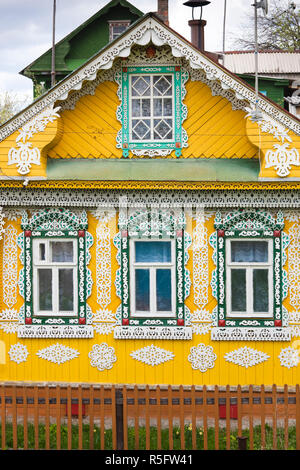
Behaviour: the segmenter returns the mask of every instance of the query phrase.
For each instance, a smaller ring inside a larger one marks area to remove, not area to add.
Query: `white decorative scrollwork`
[[[32,164],[40,165],[40,150],[36,147],[32,149],[32,143],[28,141],[33,137],[34,134],[44,131],[48,123],[53,121],[59,117],[58,110],[59,112],[60,107],[53,108],[53,105],[37,114],[30,122],[29,120],[19,131],[19,135],[16,139],[17,148],[11,147],[8,153],[8,165],[16,164],[18,171],[21,175],[29,174]]]
[[[26,346],[20,343],[16,343],[16,344],[11,345],[10,349],[8,352],[11,361],[18,363],[18,364],[22,362],[26,362],[28,354],[29,354],[28,350]]]
[[[287,250],[288,254],[288,271],[289,289],[289,293],[290,303],[296,310],[300,310],[300,223],[295,223],[290,227],[289,232],[290,242],[289,246]]]
[[[105,342],[100,344],[95,344],[92,348],[88,355],[90,359],[90,363],[92,367],[96,367],[100,371],[108,370],[112,368],[114,363],[117,361],[117,357],[116,357],[114,348],[108,346]]]
[[[111,278],[111,235],[108,223],[115,215],[115,210],[107,210],[99,209],[91,213],[98,221],[96,232],[96,275],[97,297],[97,301],[101,308],[106,308],[111,301],[111,287],[112,283]]]
[[[270,356],[265,353],[246,346],[245,346],[224,355],[225,360],[227,361],[241,366],[247,368],[268,360]]]
[[[3,253],[3,300],[7,307],[12,308],[15,304],[17,300],[17,289],[18,279],[17,266],[18,262],[17,251],[17,237],[18,233],[16,229],[10,224],[5,230],[4,236]]]
[[[291,170],[292,165],[296,166],[300,166],[300,156],[298,150],[295,148],[289,149],[289,144],[285,143],[281,144],[277,144],[273,145],[273,150],[269,150],[266,152],[265,159],[266,161],[265,168],[269,168],[274,167],[279,177],[284,177],[288,176]]]
[[[111,311],[107,309],[99,309],[93,315],[92,319],[94,327],[94,330],[99,334],[107,335],[113,332],[114,329],[117,323],[116,322],[116,318],[115,314]]]
[[[154,366],[158,365],[173,359],[175,355],[173,352],[158,347],[151,344],[151,345],[132,352],[131,351],[130,356],[137,360],[149,365]]]
[[[57,364],[61,364],[71,360],[79,356],[79,352],[75,349],[65,346],[59,343],[57,343],[40,350],[36,353],[38,357],[49,361]]]
[[[190,348],[190,353],[188,357],[188,361],[191,362],[192,369],[196,370],[200,370],[201,372],[205,372],[209,369],[211,369],[214,367],[217,356],[213,351],[213,346],[207,346],[201,343],[196,346]]]
[[[278,357],[279,357],[281,366],[283,366],[289,368],[298,366],[299,362],[300,362],[299,351],[298,349],[295,349],[291,347],[287,347],[287,348],[282,349]]]

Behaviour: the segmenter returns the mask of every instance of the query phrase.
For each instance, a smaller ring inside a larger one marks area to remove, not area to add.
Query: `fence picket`
[[[194,385],[190,388],[183,387],[141,386],[130,387],[125,385],[121,387],[99,385],[56,385],[54,389],[51,385],[17,384],[5,385],[0,383],[0,412],[1,448],[42,448],[71,449],[78,440],[78,449],[99,447],[103,450],[107,445],[114,450],[123,448],[128,451],[129,443],[137,450],[141,446],[140,437],[145,431],[145,450],[174,449],[180,439],[180,447],[183,451],[189,444],[195,450],[199,445],[198,438],[204,443],[199,446],[205,449],[212,448],[219,449],[220,423],[225,423],[222,427],[226,450],[236,446],[232,433],[237,436],[239,449],[246,448],[245,439],[243,416],[247,417],[248,426],[245,434],[249,431],[249,442],[248,446],[250,450],[257,446],[256,426],[257,418],[260,418],[261,443],[260,448],[289,449],[296,440],[296,448],[300,451],[300,388],[291,389],[286,385],[280,389],[274,384],[270,389],[261,384],[260,390],[250,385],[245,391],[240,385],[232,390],[230,386],[209,388],[205,385],[199,389]],[[133,444],[129,437],[129,428],[133,423],[135,435]],[[100,441],[96,444],[94,431],[98,431],[100,422]],[[152,428],[156,425],[157,441],[152,441]],[[296,434],[289,426],[292,419],[296,424]],[[53,417],[56,423],[56,434],[52,432]],[[272,419],[271,434],[267,430],[267,424]],[[23,440],[19,428],[23,423]],[[214,429],[214,440],[209,436]],[[237,402],[237,416],[235,416],[236,407],[232,405]],[[203,429],[197,429],[197,424],[203,425]],[[86,422],[90,424],[86,434]],[[224,405],[219,406],[219,397]],[[179,422],[179,431],[175,432]],[[56,435],[56,447],[53,441]],[[210,422],[214,419],[214,427]]]

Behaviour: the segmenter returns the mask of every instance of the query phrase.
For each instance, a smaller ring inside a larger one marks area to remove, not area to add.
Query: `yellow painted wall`
[[[249,140],[246,133],[246,127],[245,112],[237,110],[233,112],[230,101],[219,96],[212,96],[210,88],[201,82],[188,81],[186,85],[187,94],[184,102],[188,108],[188,116],[183,125],[189,135],[188,147],[182,150],[182,158],[257,158],[257,148]],[[121,126],[116,117],[116,110],[120,103],[117,93],[117,84],[110,82],[103,82],[97,88],[94,95],[86,95],[80,98],[76,105],[74,110],[66,110],[61,113],[64,129],[63,138],[47,154],[52,158],[121,158],[123,152],[116,148],[116,136]],[[173,151],[170,158],[176,158]]]
[[[16,333],[5,333],[3,329],[4,321],[0,322],[0,344],[5,350],[5,363],[0,365],[0,379],[6,381],[30,381],[114,383],[165,384],[217,384],[221,385],[252,384],[287,384],[292,385],[300,382],[300,365],[289,369],[281,365],[278,357],[282,349],[292,346],[300,350],[299,341],[300,337],[295,336],[291,342],[255,342],[211,341],[209,333],[204,335],[194,334],[191,341],[145,340],[113,340],[113,334],[105,335],[95,334],[93,339],[18,339]],[[244,346],[247,346],[266,353],[270,356],[268,360],[260,364],[247,368],[227,362],[224,358],[224,354]],[[176,358],[157,366],[147,365],[132,358],[129,353],[151,344],[158,346],[174,353]],[[217,358],[214,367],[203,373],[198,370],[193,370],[188,359],[190,348],[201,343],[212,346]],[[90,365],[89,353],[93,345],[104,343],[114,347],[117,359],[111,370],[99,371]],[[39,350],[57,343],[79,350],[80,355],[76,358],[59,365],[40,358],[36,354]],[[95,275],[96,269],[96,237],[97,221],[89,212],[89,230],[94,237],[94,244],[91,250],[92,259],[90,265],[94,282],[92,296],[87,300],[94,313],[101,307],[97,304]],[[114,312],[121,301],[116,295],[114,283],[116,271],[119,267],[116,258],[116,249],[111,243],[112,274],[111,303],[106,307]],[[9,353],[10,347],[17,343],[27,346],[29,354],[26,361],[19,364],[10,360]],[[289,233],[290,229],[300,221],[300,211],[286,221],[285,231]],[[211,312],[216,303],[209,286],[209,299],[204,308]],[[213,213],[205,222],[208,236],[214,231],[213,224],[214,218]],[[193,285],[190,294],[186,302],[192,313],[195,308]],[[117,232],[117,221],[115,217],[108,222],[112,238]],[[214,268],[212,260],[212,249],[209,245],[208,251],[209,267],[209,279]],[[191,247],[189,254],[188,268],[193,280],[193,255]],[[187,216],[187,229],[192,235],[196,222]],[[7,221],[6,226],[11,224],[20,231],[20,218],[16,221]],[[18,293],[17,303],[12,307],[19,310],[22,304],[22,299]],[[295,305],[291,306],[288,297],[283,304],[291,311],[295,310]],[[0,243],[1,259],[3,255],[3,239]],[[1,310],[6,308],[2,301]],[[22,266],[18,260],[18,270]],[[4,287],[0,285],[0,293]]]

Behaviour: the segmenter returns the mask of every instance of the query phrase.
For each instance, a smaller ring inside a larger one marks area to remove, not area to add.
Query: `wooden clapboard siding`
[[[212,96],[208,86],[200,82],[189,81],[186,86],[187,90],[185,102],[188,108],[188,116],[183,125],[189,135],[189,145],[182,153],[182,158],[257,158],[257,149],[250,142],[246,134],[246,126],[245,113],[241,111],[233,111],[231,105],[226,99],[219,96]],[[116,117],[117,107],[120,103],[116,93],[117,85],[111,82],[104,82],[98,86],[94,95],[83,96],[77,103],[74,110],[67,110],[61,113],[64,126],[64,133],[58,144],[52,147],[47,154],[52,158],[120,158],[122,154],[121,150],[116,149],[116,135],[120,128],[120,124]],[[169,157],[174,158],[173,154]]]
[[[94,339],[18,339],[17,334],[7,333],[0,329],[0,341],[4,342],[6,353],[5,358],[6,362],[0,366],[2,380],[11,381],[62,382],[111,383],[150,384],[165,384],[200,385],[205,384],[232,385],[252,383],[254,385],[266,384],[291,385],[299,382],[299,367],[293,367],[289,369],[281,366],[279,356],[281,349],[293,345],[294,338],[291,342],[268,342],[210,341],[210,333],[203,335],[194,334],[191,341],[137,340],[114,340],[112,333],[108,335],[95,333]],[[223,355],[246,345],[269,355],[269,360],[247,368],[226,361]],[[217,358],[213,368],[203,373],[198,370],[193,370],[188,359],[191,346],[196,346],[200,343],[212,346]],[[153,367],[136,360],[130,356],[131,352],[153,344],[174,353],[174,359]],[[90,365],[89,354],[94,344],[100,344],[104,342],[114,348],[117,361],[110,370],[100,371]],[[56,364],[38,357],[36,352],[57,342],[80,351],[79,357],[61,364]],[[96,233],[98,221],[88,212],[89,231],[94,236],[94,243],[91,249],[91,261],[89,267],[92,272],[94,283],[91,295],[88,302],[93,312],[98,310],[96,282]],[[111,240],[111,303],[106,307],[115,313],[120,303],[114,283],[117,270],[119,266],[116,259],[117,251]],[[10,360],[8,353],[11,346],[19,342],[27,346],[29,354],[26,361],[19,364]],[[210,285],[208,291],[208,303],[204,308],[211,312],[216,304]],[[197,308],[194,302],[194,291],[192,286],[190,295],[185,302],[192,313]],[[193,281],[193,254],[191,245],[187,267]],[[117,216],[109,221],[112,239],[117,232]],[[213,216],[205,222],[208,238],[214,229]],[[209,265],[209,279],[215,266],[212,260],[212,249],[209,245],[208,255]],[[196,223],[187,215],[187,231],[192,235]],[[21,233],[20,218],[16,221],[7,221],[6,225],[11,224]],[[13,307],[19,310],[24,300],[18,293],[17,304]],[[293,310],[288,297],[283,303],[289,310]],[[294,223],[287,220],[285,230],[289,230]],[[0,272],[0,293],[2,294],[2,276]],[[3,239],[0,243],[1,257],[3,252]],[[1,309],[6,308],[2,298]],[[18,258],[18,270],[22,267]]]

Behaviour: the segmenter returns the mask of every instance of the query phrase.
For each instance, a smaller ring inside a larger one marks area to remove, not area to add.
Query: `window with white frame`
[[[33,273],[34,295],[34,314],[48,316],[72,316],[77,315],[77,299],[78,283],[77,274],[78,268],[77,247],[74,239],[37,239],[33,240]]]
[[[240,240],[228,239],[226,242],[226,251],[227,257],[226,270],[227,284],[226,282],[227,312],[228,318],[233,317],[249,317],[254,318],[269,317],[273,317],[273,252],[271,240],[261,239],[252,240],[246,239]]]
[[[142,67],[123,67],[118,79],[122,103],[118,110],[117,115],[122,124],[122,128],[117,137],[118,144],[123,150],[123,156],[127,158],[130,150],[136,155],[167,155],[174,150],[177,157],[181,155],[182,148],[187,146],[187,134],[182,128],[182,123],[187,114],[187,107],[181,102],[185,94],[185,83],[188,78],[188,73],[179,66],[149,66]]]
[[[132,75],[130,77],[130,136],[132,142],[145,141],[172,141],[174,133],[174,112],[173,81],[173,76],[168,74],[160,75],[153,74],[141,75]]]
[[[210,243],[214,250],[213,258],[216,268],[212,273],[211,287],[213,295],[217,300],[211,333],[211,340],[289,341],[290,334],[287,311],[283,303],[288,294],[288,284],[287,273],[284,268],[287,258],[285,250],[289,243],[289,237],[284,230],[284,219],[281,210],[274,216],[266,211],[259,209],[238,209],[224,214],[217,212],[214,225],[216,230],[210,237]]]
[[[132,317],[144,317],[175,316],[175,251],[174,240],[159,240],[155,241],[151,240],[130,240],[131,274],[131,295]]]
[[[24,299],[22,323],[18,326],[18,338],[53,338],[57,337],[66,338],[93,338],[93,328],[91,324],[91,311],[86,299],[91,295],[93,282],[91,272],[88,267],[91,257],[89,250],[93,243],[93,236],[87,231],[88,225],[87,214],[84,210],[78,215],[70,210],[64,208],[39,209],[30,216],[24,211],[21,224],[23,231],[18,238],[18,244],[21,250],[20,258],[23,263],[23,267],[20,271],[19,284],[20,294]]]
[[[191,237],[185,230],[185,216],[182,209],[174,210],[155,208],[123,209],[119,216],[119,225],[120,231],[114,238],[114,243],[118,250],[117,257],[120,267],[116,275],[116,292],[121,300],[117,315],[118,323],[114,330],[114,337],[120,339],[132,338],[167,339],[191,339],[192,333],[188,308],[185,304],[185,299],[189,296],[191,283],[189,272],[186,266],[188,259],[188,249],[191,243]]]
[[[130,20],[126,20],[122,21],[118,20],[120,21],[109,21],[109,40],[112,41],[122,34],[122,33],[126,31],[130,24]]]

